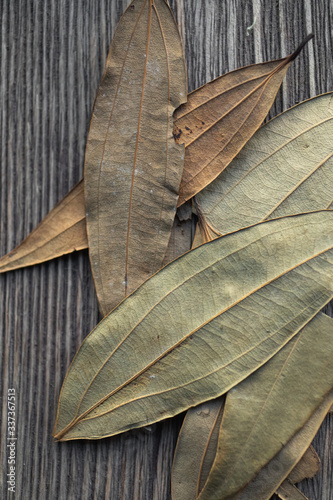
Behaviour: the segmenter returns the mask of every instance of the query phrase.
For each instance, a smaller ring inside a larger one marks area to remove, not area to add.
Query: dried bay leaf
[[[231,170],[235,159],[221,176],[221,182],[215,181],[212,186],[203,191],[202,195],[204,209],[208,205],[211,196],[212,199],[219,196],[219,187],[227,193],[232,190],[233,185],[237,185],[238,181],[240,186],[238,197],[234,202],[233,211],[228,209],[227,202],[220,211],[219,205],[217,209],[218,214],[221,214],[221,221],[223,217],[228,230],[235,229],[245,224],[241,222],[238,226],[234,224],[234,211],[239,219],[246,216],[252,216],[246,204],[249,197],[249,188],[242,188],[242,181],[245,185],[246,177],[246,173],[243,180],[242,175],[237,175],[237,171]],[[304,207],[297,206],[297,196],[293,197],[285,212],[281,211],[278,215],[284,215],[290,213],[294,213],[302,210],[310,210],[311,208],[326,207],[332,199],[332,191],[326,192],[324,198],[322,195],[322,187],[319,188],[321,181],[324,185],[323,178],[317,180],[315,187],[312,183],[312,191],[309,187],[311,179],[307,188],[300,197],[300,202],[306,203]],[[214,221],[213,216],[210,220],[209,213],[206,220],[202,213],[200,204],[196,204],[196,212],[199,216],[199,221],[204,221],[203,225],[198,227],[200,230],[198,238],[198,232],[194,241],[194,247],[203,242],[216,238],[219,233],[210,225],[208,221]],[[242,167],[246,166],[247,156],[252,157],[256,149],[261,152],[265,150],[267,144],[270,139],[263,134],[261,142],[259,141],[251,148],[250,146],[261,132],[260,130],[249,143],[245,148],[245,152],[248,147],[250,152],[244,155],[240,153],[239,158],[240,174]],[[267,204],[266,187],[267,180],[265,177],[265,170],[252,181],[254,201],[260,207],[262,194]],[[198,445],[198,440],[193,439],[192,442],[188,429],[196,426],[195,412],[191,410],[186,418],[188,423],[187,427],[182,430],[182,440],[188,441],[188,448]],[[330,128],[326,127],[325,134],[326,145],[328,150],[331,142],[332,126]],[[312,175],[321,168],[320,162],[317,158],[318,165],[313,165],[313,170]],[[320,96],[319,102],[323,97],[327,107],[329,108],[331,104],[329,99],[325,96]],[[320,144],[320,133],[314,131],[313,136]],[[178,453],[177,464],[184,462],[184,452],[182,458]],[[229,185],[225,185],[222,180],[224,175],[230,180]],[[270,171],[274,174],[276,170],[276,163],[272,163]],[[331,162],[326,165],[326,173],[330,171],[332,175]],[[181,498],[187,489],[181,491],[175,498]],[[204,405],[204,410],[209,411],[210,401]],[[318,105],[318,111],[319,117],[321,109],[325,104]],[[289,120],[287,130],[289,127],[292,131],[292,120]],[[295,182],[295,189],[298,188],[300,193],[298,182]],[[279,195],[279,185],[276,188],[276,194]],[[285,176],[290,175],[286,168]],[[183,478],[178,474],[181,484]],[[293,178],[288,178],[289,182],[293,182]],[[214,189],[214,184],[220,186]],[[273,136],[273,127],[270,132]],[[277,132],[281,132],[282,126]],[[313,149],[319,146],[313,145]],[[299,119],[300,115],[294,119]],[[271,185],[273,190],[275,185]],[[278,171],[275,176],[278,177]],[[215,225],[221,229],[221,226]],[[206,198],[203,197],[206,193]],[[198,199],[201,199],[199,194]],[[207,199],[208,203],[205,205]],[[261,129],[264,130],[265,126]],[[255,220],[261,220],[259,218]],[[232,225],[231,227],[227,224]]]
[[[199,496],[200,500],[213,500],[236,499],[240,493],[268,462],[274,458],[277,454],[309,419],[333,389],[333,319],[320,313],[265,365],[228,393],[226,400],[215,461],[204,488]],[[298,459],[305,453],[302,449]]]
[[[282,482],[276,492],[281,500],[297,500],[304,499],[308,500],[306,496],[295,486],[295,484],[305,479],[314,477],[320,469],[320,459],[312,445],[311,444],[300,460],[291,471],[287,478]],[[290,440],[292,441],[285,446],[288,448],[292,447],[296,441],[297,437]],[[314,416],[309,420],[314,421]],[[299,455],[302,450],[298,450]],[[304,443],[302,445],[304,448]],[[283,472],[285,475],[285,470]]]
[[[183,423],[178,440],[174,458],[172,474],[172,500],[195,500],[205,484],[213,465],[218,445],[218,436],[224,404],[224,397],[205,403],[188,411]],[[326,331],[326,336],[320,337],[322,351],[326,349],[327,336],[333,335],[333,320],[321,313],[311,322],[284,348],[253,375],[234,389],[243,388],[242,394],[243,404],[241,410],[246,419],[249,415],[248,409],[253,398],[253,405],[257,405],[263,396],[273,397],[273,391],[269,392],[270,384],[276,392],[277,384],[272,377],[272,367],[278,368],[277,362],[280,357],[280,366],[285,359],[289,364],[294,362],[291,356],[287,359],[292,347],[300,336],[306,334],[307,338],[303,339],[303,350],[298,352],[298,367],[291,365],[292,370],[289,374],[289,380],[298,372],[302,372],[302,352],[304,353],[304,339],[309,345],[313,340],[314,334],[320,333],[322,326]],[[312,477],[319,471],[320,459],[311,445],[304,454],[304,441],[298,450],[293,444],[293,454],[298,451],[297,457],[298,462],[290,473],[286,481],[293,483],[299,482],[308,477]],[[274,415],[274,421],[280,418],[283,411],[285,415],[294,414],[294,418],[298,418],[296,410],[291,407],[287,408],[277,400]],[[264,451],[267,446],[262,440],[263,435],[259,432],[253,439],[257,438],[256,448],[252,450],[253,454],[249,459],[249,463],[261,456],[261,446]],[[276,459],[273,466],[276,476],[279,469],[282,473],[280,483],[286,475],[285,464],[290,462],[280,464]],[[266,478],[262,475],[262,482],[268,481],[267,487],[272,489],[267,499],[274,493],[277,483],[270,484],[269,473]],[[279,440],[285,430],[282,422],[273,438]],[[319,362],[307,355],[306,359],[315,364]],[[288,376],[282,369],[277,376],[281,377]],[[262,430],[270,429],[270,418]],[[239,426],[240,436],[244,430],[242,421]],[[309,366],[306,371],[311,375],[311,367],[315,370],[315,366]],[[299,386],[306,384],[306,380],[300,379]],[[304,389],[302,387],[292,388],[292,392]],[[265,399],[262,412],[266,410],[267,399]],[[207,461],[207,450],[210,445],[211,451]],[[280,386],[280,397],[283,396],[283,386]],[[235,467],[230,457],[230,468]],[[223,453],[224,449],[220,443],[219,450]],[[224,427],[224,431],[228,437],[228,428]],[[226,476],[220,474],[220,481]],[[272,438],[267,434],[265,440]],[[247,468],[247,461],[242,465]],[[245,438],[242,445],[246,445]],[[285,449],[284,456],[288,453]],[[236,415],[236,427],[238,415]],[[229,415],[231,422],[233,418]]]
[[[108,315],[83,342],[68,372],[62,388],[54,434],[56,439],[102,438],[170,417],[190,407],[223,394],[246,377],[269,359],[306,325],[333,296],[332,266],[333,262],[333,211],[323,211],[265,222],[225,236],[200,247],[177,259],[150,278]],[[192,297],[201,297],[195,302]]]
[[[173,461],[171,486],[172,500],[195,500],[205,483],[214,461],[218,442],[218,433],[222,418],[225,396],[218,399],[206,402],[189,410],[186,415],[179,435]]]
[[[242,135],[239,130],[237,137],[237,147],[232,150],[226,148],[218,158],[219,171],[223,170],[258,127],[265,116],[264,114],[265,104],[273,101],[274,95],[267,93],[271,88],[273,82],[277,83],[279,79],[286,70],[292,56],[288,58],[242,68],[222,76],[189,94],[189,102],[182,105],[179,111],[176,111],[176,136],[179,135],[179,127],[183,127],[181,136],[177,140],[185,142],[185,173],[181,183],[181,192],[188,192],[188,197],[194,196],[190,189],[186,187],[186,179],[196,163],[195,170],[200,170],[203,165],[201,155],[211,151],[211,141],[216,145],[220,138],[216,136],[216,130],[230,119],[225,107],[230,106],[231,101],[224,101],[225,94],[232,95],[237,104],[237,97],[241,98],[240,88],[249,91],[248,99],[253,100],[261,89],[263,93],[257,103],[261,103],[264,97],[264,106],[260,104],[260,111],[254,123],[246,122],[249,136]],[[83,223],[78,227],[74,216],[71,224],[76,230],[71,232],[72,246],[68,248],[64,243],[64,249],[52,252],[52,244],[47,256],[41,251],[35,254],[35,261],[29,258],[20,260],[20,264],[16,263],[15,268],[22,267],[51,259],[75,249],[87,248],[86,229]],[[237,110],[237,117],[243,121],[248,114],[247,101],[240,100],[238,107],[230,109],[232,116]],[[29,241],[25,240],[20,246],[20,251],[30,253]],[[8,266],[2,268],[2,273],[13,268],[8,264],[12,259],[9,254],[3,258]],[[204,149],[197,156],[194,151],[198,148],[197,140],[202,141]],[[49,220],[47,215],[40,225],[49,232],[48,226]],[[66,196],[59,205],[59,209],[62,203],[68,208]],[[86,212],[83,198],[81,204],[82,211]],[[219,233],[212,230],[212,237],[216,237]],[[219,106],[215,106],[217,99],[221,101]],[[241,116],[241,108],[246,115]],[[202,123],[201,118],[205,118],[206,122]],[[206,180],[200,189],[207,184]],[[224,141],[224,131],[221,136]],[[179,200],[178,205],[184,201]],[[18,247],[12,251],[17,252]],[[40,239],[45,241],[45,236]],[[70,209],[67,214],[70,216]]]
[[[3,256],[0,260],[0,273],[2,273],[23,267],[34,265],[75,251],[84,249],[88,246],[86,230],[85,212],[83,186],[83,182],[80,182],[56,205],[33,231],[28,236],[25,240],[7,255]]]
[[[197,243],[260,221],[280,216],[333,207],[333,160],[332,156],[333,114],[333,93],[328,93],[311,99],[291,108],[269,122],[257,131],[241,152],[218,178],[197,196],[201,219],[200,235],[196,236]]]
[[[324,419],[333,400],[333,391],[331,391],[306,423],[269,463],[261,470],[254,480],[250,482],[237,498],[237,500],[268,500],[275,492],[285,494],[283,490],[279,492],[279,486],[284,479],[297,463],[301,455],[307,448],[313,439]]]
[[[260,64],[256,64],[232,71],[208,83],[202,87],[189,94],[187,104],[180,107],[175,113],[175,124],[174,133],[179,143],[184,143],[186,148],[184,168],[179,194],[178,206],[193,197],[216,178],[239,152],[262,123],[273,103],[280,86],[290,64],[297,56],[303,47],[314,35],[309,35],[293,54],[283,59]]]
[[[172,473],[172,500],[195,500],[204,486],[214,462],[218,441],[218,435],[222,417],[225,398],[221,397],[216,400],[209,401],[189,410],[185,417],[178,439],[173,462]],[[320,459],[312,446],[310,446],[297,464],[293,468],[288,476],[281,484],[276,492],[282,500],[286,500],[286,493],[289,500],[298,500],[300,492],[293,484],[307,478],[311,478],[318,472],[320,465]],[[266,478],[261,480],[268,482],[268,486],[274,493],[268,474]],[[281,470],[280,464],[274,459],[274,467]],[[302,447],[297,453],[302,454]],[[290,447],[289,442],[285,447]],[[312,416],[311,421],[316,417]]]
[[[160,268],[166,251],[174,218],[183,166],[184,147],[174,142],[172,112],[187,99],[186,78],[183,51],[177,27],[170,9],[164,0],[133,0],[118,25],[107,60],[104,74],[95,102],[86,148],[84,181],[88,239],[91,265],[101,311],[104,316],[131,291]]]

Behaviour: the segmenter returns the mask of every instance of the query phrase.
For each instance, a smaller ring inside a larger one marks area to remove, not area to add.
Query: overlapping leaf
[[[240,228],[267,219],[302,212],[333,207],[333,161],[332,157],[333,113],[333,92],[306,101],[288,110],[269,122],[259,130],[224,172],[213,183],[197,196],[202,217],[203,225],[199,242]]]
[[[276,493],[281,500],[308,500],[306,496],[294,485],[308,478],[312,478],[316,475],[320,468],[320,460],[318,455],[311,444],[302,457],[290,472],[288,476],[280,485],[276,491]],[[293,450],[294,454],[291,464],[295,462],[303,451],[307,441],[313,435],[308,432],[311,424],[314,429],[318,428],[324,415],[322,411],[327,405],[327,401],[331,396],[330,394],[316,412],[312,415],[307,423],[304,432],[300,431],[288,442],[283,451],[283,455],[278,454],[269,464],[269,469],[276,467],[280,467],[280,478],[275,471],[275,481],[273,481],[268,476],[264,482],[268,483],[266,487],[272,491],[276,485],[285,475],[287,470],[291,468],[289,456],[289,462],[281,460],[278,459],[286,455],[286,450]],[[258,474],[261,478],[261,473]],[[282,468],[280,464],[282,461]]]
[[[207,84],[188,95],[188,103],[177,110],[175,114],[175,136],[179,142],[185,143],[186,149],[184,169],[179,195],[178,206],[191,198],[214,180],[227,166],[252,136],[262,123],[274,101],[275,97],[290,64],[297,56],[304,45],[312,36],[311,34],[297,50],[294,54],[283,59],[245,67],[226,74]]]
[[[311,444],[300,460],[292,470],[286,479],[280,485],[276,492],[278,496],[281,500],[308,500],[306,497],[294,484],[302,481],[307,478],[312,478],[316,475],[320,468],[320,460],[318,455]],[[312,435],[308,432],[306,435],[306,430],[309,431],[310,421],[313,425],[315,429],[319,424],[320,420],[317,415],[322,414],[323,405],[321,406],[309,420],[306,425],[305,429],[305,433],[301,431],[284,447],[288,450],[293,450],[296,457],[300,454],[305,445],[307,439]],[[269,468],[280,466],[279,462],[277,462],[279,455],[272,461],[269,463]],[[280,479],[286,473],[286,465],[283,461],[283,466],[280,470],[281,472]],[[275,487],[276,483],[269,481],[269,488]],[[329,395],[325,400],[323,404],[327,407],[327,402],[331,396]],[[301,441],[299,436],[303,436]],[[291,467],[289,463],[287,467]],[[258,476],[262,476],[260,472]]]
[[[189,410],[186,415],[179,435],[175,452],[172,470],[172,500],[195,500],[205,483],[214,461],[217,449],[219,428],[221,423],[225,398],[221,397],[198,406]]]
[[[300,48],[293,55],[281,60],[248,66],[224,75],[189,94],[189,100],[176,112],[175,133],[178,142],[184,142],[186,151],[183,176],[181,181],[179,205],[202,189],[220,173],[240,150],[259,126],[270,108],[283,77],[291,61],[298,53]],[[57,257],[74,249],[88,248],[88,242],[83,218],[78,225],[76,213],[79,208],[81,213],[85,215],[85,203],[83,195],[74,199],[66,197],[57,205],[59,210],[50,212],[51,219],[47,216],[36,229],[34,236],[38,241],[27,238],[22,244],[0,260],[2,272],[12,269],[34,264]],[[54,246],[53,232],[55,230],[62,234],[63,222],[61,211],[66,213],[66,236],[59,240],[60,245]],[[211,155],[213,151],[216,157],[210,162],[207,155]],[[17,251],[22,256],[18,262],[14,256]],[[102,89],[102,95],[106,98],[108,94]],[[113,143],[117,146],[118,136]],[[100,131],[102,141],[104,131]],[[48,253],[43,249],[48,245]],[[112,185],[111,193],[115,191]]]
[[[83,187],[82,181],[70,191],[61,202],[56,205],[43,220],[36,229],[32,231],[24,241],[12,251],[0,259],[0,273],[40,263],[62,255],[87,248],[88,244],[87,241],[85,215]]]
[[[202,225],[200,233],[196,235],[194,245],[217,237],[218,233],[237,229],[249,223],[263,219],[275,207],[270,217],[331,206],[333,195],[332,184],[326,185],[323,179],[332,177],[332,153],[331,138],[333,130],[332,117],[332,95],[328,94],[303,103],[280,116],[258,131],[242,152],[213,184],[198,195],[199,205],[197,207]],[[192,411],[188,418],[188,425],[183,434],[183,439],[192,439],[186,435],[191,424],[195,425],[195,417]],[[289,134],[289,140],[284,143],[282,139]],[[209,402],[204,408],[209,409]]]
[[[327,408],[326,393],[333,389],[333,359],[332,352],[333,320],[325,315],[319,313],[304,329],[264,366],[228,393],[225,408],[223,398],[211,401],[189,411],[184,421],[178,441],[173,465],[172,486],[172,500],[190,500],[211,498],[224,499],[237,499],[239,493],[244,500],[249,497],[241,492],[251,476],[271,462],[271,467],[274,473],[274,480],[270,479],[269,469],[266,474],[258,472],[264,485],[258,489],[269,490],[268,500],[291,469],[302,457],[313,436],[313,425],[319,426],[323,419],[313,418],[312,433],[306,431],[290,445],[289,441],[324,401]],[[312,453],[310,459],[304,457],[288,478],[290,484],[311,476],[318,470],[318,457],[314,464]],[[253,499],[257,498],[255,488],[253,487]],[[290,490],[287,483],[282,490]],[[277,457],[287,457],[286,459],[279,461]],[[224,408],[224,412],[221,426],[221,414]],[[287,443],[282,452],[283,443]]]
[[[179,435],[172,468],[172,500],[195,500],[204,486],[213,465],[218,444],[218,435],[223,413],[224,397],[210,401],[189,410],[186,415]],[[263,484],[258,490],[268,491],[267,498],[269,498],[295,462],[299,460],[287,477],[275,491],[282,500],[297,500],[301,498],[307,498],[293,485],[307,478],[311,478],[318,472],[320,465],[319,457],[311,445],[300,459],[307,442],[311,440],[325,415],[324,407],[326,409],[330,396],[329,395],[307,423],[304,430],[299,431],[277,456],[259,474],[250,486],[255,499],[256,491],[255,485]],[[273,479],[270,475],[270,470],[274,471]]]
[[[174,217],[183,167],[184,147],[176,144],[173,137],[172,113],[186,98],[187,92],[184,59],[179,33],[170,9],[164,0],[133,0],[120,21],[110,49],[102,82],[99,88],[93,112],[87,144],[85,160],[85,198],[90,260],[101,311],[103,315],[109,311],[151,274],[160,268],[166,251]]]
[[[222,394],[246,377],[269,359],[318,313],[333,295],[333,211],[325,211],[270,221],[233,233],[195,249],[168,265],[146,282],[106,317],[84,341],[69,370],[61,392],[57,419],[54,435],[58,439],[101,438],[163,419]]]
[[[204,488],[199,496],[200,500],[220,500],[236,498],[242,490],[283,447],[309,419],[333,388],[333,319],[319,313],[306,327],[263,367],[228,393],[219,435],[219,443],[213,467]],[[302,449],[298,461],[306,450]]]
[[[237,500],[266,500],[270,498],[277,489],[280,498],[285,493],[278,488],[282,480],[289,473],[298,461],[300,456],[306,449],[309,446],[324,419],[333,400],[333,390],[327,396],[319,407],[306,423],[282,449],[259,473],[254,480],[250,482],[247,486],[237,498]],[[293,492],[295,497],[297,492]],[[295,500],[289,496],[290,500]],[[290,494],[290,487],[288,493]],[[298,500],[297,495],[295,499]]]

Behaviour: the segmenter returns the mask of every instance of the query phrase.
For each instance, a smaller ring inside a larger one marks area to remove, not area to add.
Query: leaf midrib
[[[95,374],[83,393],[79,403],[77,411],[74,418],[76,418],[83,399],[96,378],[100,374],[102,370],[110,360],[111,358],[128,339],[133,333],[144,321],[164,300],[177,290],[178,290],[194,278],[205,272],[211,267],[234,254],[248,248],[252,245],[258,243],[258,241],[262,241],[263,237],[259,235],[257,238],[242,246],[236,250],[226,254],[222,257],[217,259],[189,276],[166,293],[146,312],[130,330],[127,334],[118,344],[102,364]],[[269,237],[278,231],[265,234],[265,237]],[[230,236],[240,231],[240,229],[228,235]],[[263,224],[261,222],[255,225]],[[294,226],[298,228],[298,225]]]
[[[149,0],[149,8],[148,21],[147,32],[146,53],[142,86],[138,120],[137,130],[133,164],[131,184],[130,190],[129,205],[128,219],[127,228],[126,245],[125,266],[125,276],[124,280],[125,284],[124,296],[127,297],[128,281],[128,271],[129,249],[129,239],[132,210],[133,192],[138,150],[141,130],[142,113],[146,82],[147,71],[147,67],[149,55],[150,41],[151,30],[152,16],[152,10],[153,0]]]
[[[162,214],[164,207],[164,203],[166,187],[166,181],[168,165],[169,145],[169,130],[170,120],[169,116],[170,98],[170,67],[169,58],[166,41],[160,17],[154,2],[153,7],[155,12],[163,41],[165,52],[167,69],[168,81],[168,97],[167,116],[166,139],[166,154],[164,175],[163,186],[163,193],[161,203],[159,219],[157,220],[162,221]],[[157,253],[155,250],[154,255],[154,260],[152,268],[154,271],[156,268],[156,261]],[[158,230],[156,236],[157,240],[160,233],[160,225],[158,225]]]
[[[269,218],[288,198],[292,196],[293,193],[313,175],[321,168],[325,165],[326,162],[330,160],[331,157],[332,159],[333,153],[331,153],[327,156],[320,162],[306,175],[276,204],[273,209],[272,209],[263,217],[263,221]]]

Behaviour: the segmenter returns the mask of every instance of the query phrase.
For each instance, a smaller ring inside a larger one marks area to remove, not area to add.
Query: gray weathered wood
[[[0,457],[2,465],[0,484],[1,498],[7,498],[6,398],[8,388],[16,388],[17,401],[16,498],[26,500],[81,499],[165,500],[170,498],[170,467],[181,416],[148,429],[96,442],[54,443],[51,437],[60,386],[73,355],[83,339],[99,320],[87,251],[34,267],[0,276],[0,312],[1,394],[2,408]],[[1,0],[0,5],[1,60],[0,85],[0,145],[1,164],[0,203],[0,255],[5,254],[21,241],[52,207],[82,176],[85,144],[94,97],[99,83],[112,34],[128,0]],[[271,112],[271,116],[308,97],[333,89],[332,60],[332,1],[326,0],[171,0],[171,5],[179,22],[185,43],[190,91],[222,73],[247,64],[284,56],[291,52],[310,31],[315,33],[315,41],[309,44],[291,68]],[[304,482],[299,488],[313,499],[333,499],[332,462],[333,415],[327,417],[315,441],[315,446],[323,461],[322,471],[312,480]],[[190,224],[185,221],[180,245],[183,250],[190,245]]]

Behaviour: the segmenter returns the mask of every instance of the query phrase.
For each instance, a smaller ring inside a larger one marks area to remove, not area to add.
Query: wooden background
[[[124,435],[95,442],[54,443],[51,437],[60,387],[70,362],[83,339],[97,323],[99,317],[87,252],[81,252],[37,266],[0,275],[0,310],[1,396],[2,408],[0,457],[2,462],[0,481],[1,498],[7,498],[6,404],[7,388],[15,388],[17,395],[17,457],[16,498],[24,500],[107,499],[122,500],[170,500],[170,470],[175,441],[183,416],[152,426],[150,430],[131,432]],[[0,255],[5,254],[21,241],[82,176],[85,144],[92,106],[113,32],[129,0],[1,0],[0,137],[1,172],[0,195]],[[309,32],[315,32],[315,40],[309,44],[291,68],[271,112],[271,116],[308,97],[333,89],[332,54],[333,4],[328,0],[170,0],[185,42],[190,91],[222,73],[244,65],[284,56],[293,51]],[[300,487],[311,499],[333,500],[332,462],[333,415],[327,417],[314,443],[323,461],[322,469],[315,479],[303,482]],[[190,247],[192,221],[178,223],[178,236],[173,252]]]

